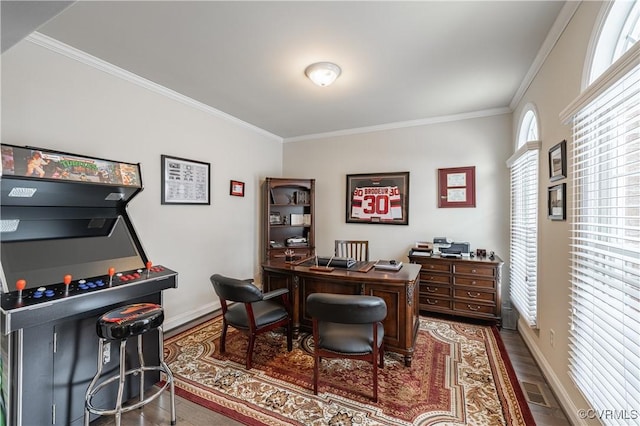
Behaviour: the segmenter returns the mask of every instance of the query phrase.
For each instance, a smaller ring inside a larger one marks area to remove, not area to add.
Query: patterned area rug
[[[308,353],[312,337],[303,333],[294,344],[294,350],[287,353],[285,336],[278,333],[268,333],[257,337],[252,370],[245,370],[246,336],[229,327],[226,354],[220,355],[218,346],[222,322],[220,316],[165,341],[166,360],[175,376],[177,394],[247,425],[483,425],[535,425],[534,421],[506,354],[498,330],[494,327],[421,317],[412,366],[405,367],[403,357],[391,352],[385,353],[385,368],[379,371],[379,403],[372,403],[372,376],[370,363],[326,358],[321,365],[318,396],[313,394],[313,357]]]

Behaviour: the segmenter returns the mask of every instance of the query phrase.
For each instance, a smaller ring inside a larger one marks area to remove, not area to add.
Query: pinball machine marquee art
[[[347,175],[347,194],[346,223],[368,223],[385,224],[408,225],[409,199],[409,172],[398,172],[396,173],[355,174]]]

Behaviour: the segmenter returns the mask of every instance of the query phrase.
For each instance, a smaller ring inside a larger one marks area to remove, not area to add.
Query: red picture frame
[[[438,208],[444,208],[469,207],[476,207],[475,182],[475,166],[468,167],[446,168],[438,169]]]
[[[230,195],[233,196],[237,196],[244,197],[244,195],[245,183],[240,181],[235,180],[231,180],[230,183]]]

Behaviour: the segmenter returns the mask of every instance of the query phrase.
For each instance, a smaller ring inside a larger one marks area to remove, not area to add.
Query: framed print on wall
[[[346,190],[346,223],[366,223],[385,224],[408,225],[409,205],[409,172],[397,172],[395,173],[372,173],[347,175]]]
[[[210,163],[202,162],[164,155],[161,155],[161,177],[162,181],[161,190],[161,204],[181,204],[210,205]]]
[[[566,183],[562,183],[548,188],[548,219],[562,221],[566,219]]]
[[[245,185],[244,182],[234,180],[230,180],[230,195],[244,197],[244,189]]]
[[[438,208],[465,207],[476,207],[475,184],[475,166],[468,167],[446,168],[438,169]]]
[[[564,140],[552,147],[549,151],[549,173],[550,181],[554,181],[562,179],[567,177],[567,173],[566,146],[566,140]]]

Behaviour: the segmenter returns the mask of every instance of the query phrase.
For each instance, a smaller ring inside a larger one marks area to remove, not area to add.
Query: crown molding
[[[548,56],[556,44],[575,13],[582,1],[567,1],[560,12],[541,47],[537,55],[519,87],[510,104],[511,110],[515,110],[516,106],[522,99],[525,93],[542,67]]]
[[[379,125],[341,130],[286,138],[281,137],[196,100],[160,85],[89,54],[38,32],[34,32],[25,39],[30,42],[104,72],[164,96],[260,134],[274,140],[282,142],[294,142],[366,133],[427,125],[507,114],[512,112],[512,108],[504,107],[459,114],[383,124]]]
[[[263,129],[239,119],[187,96],[181,94],[114,65],[73,47],[38,32],[35,32],[25,38],[25,40],[54,52],[62,55],[121,79],[127,81],[176,101],[194,108],[236,125],[243,127],[274,140],[282,142],[282,138]]]
[[[304,135],[295,137],[285,138],[282,141],[286,143],[293,142],[297,142],[316,139],[322,139],[334,137],[366,133],[412,127],[437,124],[441,123],[493,116],[512,113],[511,109],[507,107],[503,107],[467,113],[421,119],[383,124],[374,126],[355,128],[315,134]]]

